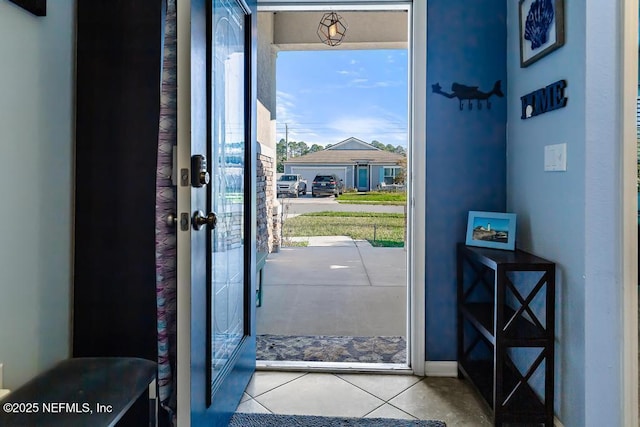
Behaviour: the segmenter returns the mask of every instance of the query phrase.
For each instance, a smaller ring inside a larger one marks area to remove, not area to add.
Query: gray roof
[[[324,150],[289,159],[284,163],[289,165],[300,164],[326,164],[330,165],[339,164],[356,164],[360,163],[365,164],[397,164],[405,158],[404,156],[394,153],[378,149],[373,146],[355,138],[350,138],[339,143]],[[349,145],[349,148],[353,147],[352,143],[357,143],[357,149],[347,149],[341,148]]]

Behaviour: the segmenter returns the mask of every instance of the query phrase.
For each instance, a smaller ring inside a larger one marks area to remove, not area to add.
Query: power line
[[[336,126],[322,125],[298,124],[292,125],[277,125],[276,128],[282,129],[288,127],[291,129],[336,129]],[[408,128],[408,125],[398,123],[400,124],[383,125],[382,128],[399,129],[403,129]]]

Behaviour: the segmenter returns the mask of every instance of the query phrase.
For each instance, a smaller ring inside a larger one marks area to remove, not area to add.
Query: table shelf
[[[458,244],[458,353],[459,375],[468,379],[493,412],[494,425],[501,426],[505,423],[538,423],[553,427],[555,287],[555,263],[520,250],[510,251],[473,247]],[[517,280],[528,274],[534,274],[534,285],[524,286]],[[489,350],[477,355],[478,336],[482,337]],[[531,380],[539,370],[543,371],[544,380],[542,385]],[[487,279],[487,268],[494,271],[491,280]]]

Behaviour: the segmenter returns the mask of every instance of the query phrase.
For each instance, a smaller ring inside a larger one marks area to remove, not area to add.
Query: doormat
[[[372,337],[336,336],[292,336],[270,335],[257,335],[257,360],[272,361],[306,361],[339,362],[380,363],[394,363],[401,364],[407,362],[406,349],[406,341],[404,337],[394,336]]]
[[[334,417],[285,415],[269,414],[245,413],[236,413],[232,416],[229,427],[446,427],[445,423],[441,421],[427,420],[410,420],[375,418],[354,418]]]

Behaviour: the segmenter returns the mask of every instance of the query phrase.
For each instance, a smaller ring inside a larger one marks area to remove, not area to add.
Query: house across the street
[[[399,154],[379,149],[357,138],[351,137],[323,150],[290,159],[284,162],[284,172],[288,174],[301,174],[310,184],[317,174],[335,174],[343,180],[345,189],[355,188],[359,191],[371,191],[394,183],[394,178],[399,175],[402,170],[405,157]]]

